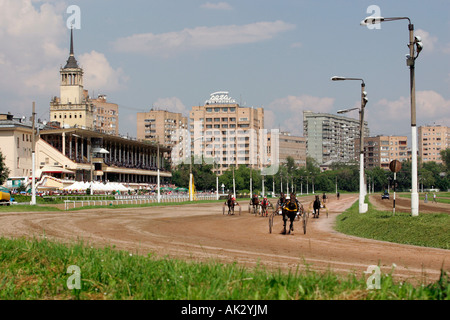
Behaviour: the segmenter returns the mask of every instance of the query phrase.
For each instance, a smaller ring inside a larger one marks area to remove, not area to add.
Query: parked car
[[[389,193],[388,192],[384,192],[386,193],[382,194],[381,198],[382,200],[385,199],[389,199]]]

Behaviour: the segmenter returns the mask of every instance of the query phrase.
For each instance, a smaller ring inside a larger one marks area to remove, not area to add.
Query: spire
[[[64,69],[71,68],[79,68],[77,61],[74,56],[73,41],[73,28],[71,28],[70,48],[70,54]]]
[[[70,55],[73,56],[74,56],[73,43],[73,27],[71,28],[71,32],[70,47]]]

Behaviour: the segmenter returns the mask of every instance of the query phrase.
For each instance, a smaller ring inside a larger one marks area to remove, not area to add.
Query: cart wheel
[[[269,233],[272,233],[273,225],[273,215],[271,215],[268,220],[269,220]]]
[[[307,217],[307,216],[306,212],[303,212],[302,216],[303,218],[303,229],[305,235],[306,233]]]
[[[239,215],[241,215],[241,206],[239,206]]]
[[[225,206],[223,206],[223,216],[225,213]]]

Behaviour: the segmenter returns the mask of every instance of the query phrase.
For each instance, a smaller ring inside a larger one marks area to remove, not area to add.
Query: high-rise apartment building
[[[307,140],[306,145],[307,151],[307,155],[311,157],[317,161],[319,165],[337,162],[346,163],[355,161],[355,151],[360,149],[355,147],[354,140],[360,137],[360,124],[358,119],[351,118],[325,113],[315,113],[311,111],[303,111],[303,122],[304,136]],[[364,137],[369,136],[369,130],[366,120],[364,123]]]
[[[164,145],[171,146],[175,145],[179,141],[174,141],[173,137],[177,132],[177,130],[187,130],[188,125],[187,122],[187,118],[180,113],[176,113],[165,110],[156,110],[152,109],[148,112],[137,113],[137,140],[146,140],[160,143]]]
[[[236,101],[229,96],[228,92],[222,91],[213,93],[203,106],[194,106],[190,112],[190,121],[189,126],[191,141],[191,154],[195,157],[203,157],[211,159],[215,159],[215,163],[220,165],[219,169],[215,171],[220,173],[226,170],[232,165],[238,166],[243,165],[257,167],[261,167],[264,162],[263,158],[265,153],[259,151],[263,144],[260,140],[263,134],[261,129],[264,129],[264,112],[263,108],[244,107],[239,105]]]
[[[407,136],[384,136],[381,135],[373,137],[364,137],[364,167],[369,169],[371,168],[378,167],[389,170],[390,161],[397,160],[401,162],[409,160]],[[355,157],[359,156],[359,138],[355,140]]]
[[[419,157],[422,162],[428,162],[433,161],[437,163],[442,163],[442,159],[440,154],[441,150],[446,150],[444,149],[450,148],[450,127],[444,126],[438,126],[423,126],[419,127],[418,134],[418,145]]]
[[[98,131],[108,134],[115,135],[119,135],[119,114],[118,105],[113,103],[107,102],[106,95],[99,95],[98,98],[88,100],[94,105],[94,128]]]

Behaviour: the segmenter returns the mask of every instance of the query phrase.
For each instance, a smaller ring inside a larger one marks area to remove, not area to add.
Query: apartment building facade
[[[360,157],[355,158],[355,152],[360,150],[359,147],[355,147],[355,139],[360,138],[360,125],[359,120],[342,116],[324,113],[315,113],[311,111],[303,111],[303,124],[304,136],[306,139],[306,145],[307,155],[311,157],[317,161],[319,165],[328,164],[335,162],[346,163],[353,162]],[[367,121],[364,121],[364,136],[367,137],[370,133]]]
[[[88,99],[93,105],[94,120],[93,125],[95,130],[104,133],[119,136],[119,108],[117,104],[113,103],[107,101],[106,95],[98,95],[97,99]]]
[[[421,162],[428,162],[433,161],[437,163],[442,163],[443,161],[440,154],[441,150],[446,150],[444,149],[450,148],[450,127],[444,126],[423,126],[419,127],[418,132],[418,147],[419,157]]]
[[[280,132],[278,135],[278,150],[279,164],[286,164],[288,160],[286,160],[289,156],[293,158],[296,165],[300,167],[306,167],[306,138],[299,136],[295,136],[288,132]],[[270,159],[272,155],[272,146],[271,142],[272,136],[272,132],[267,132],[267,154]]]
[[[394,160],[397,160],[401,162],[409,160],[407,136],[385,136],[380,135],[373,137],[364,137],[364,167],[368,169],[379,167],[388,170],[389,168],[389,163]],[[358,152],[355,153],[355,157],[359,156],[359,138],[355,140],[355,148]]]
[[[265,152],[259,152],[263,144],[262,140],[264,125],[264,108],[242,107],[225,91],[213,92],[203,106],[194,106],[190,112],[189,119],[189,130],[191,142],[191,155],[198,159],[202,157],[213,160],[219,167],[214,170],[220,174],[231,166],[247,165],[257,168],[263,166],[265,159]]]
[[[188,128],[188,119],[180,113],[176,113],[165,110],[156,110],[152,109],[148,112],[137,113],[137,140],[145,140],[155,142],[169,146],[173,146],[178,142],[173,139],[178,130],[183,130]]]

